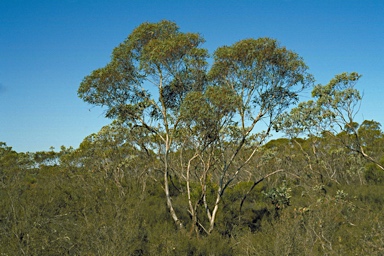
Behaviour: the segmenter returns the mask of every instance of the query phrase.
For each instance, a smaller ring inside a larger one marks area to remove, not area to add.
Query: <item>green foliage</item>
[[[286,182],[284,182],[283,185],[277,188],[273,188],[266,192],[264,192],[265,197],[267,197],[275,207],[275,209],[278,209],[283,208],[290,205],[290,203],[291,193],[290,195],[291,190],[290,188],[286,186]]]
[[[248,39],[242,40],[230,46],[219,47],[214,54],[214,63],[210,71],[209,76],[215,83],[227,86],[238,93],[238,97],[241,99],[239,112],[252,119],[256,118],[255,115],[268,115],[271,117],[279,114],[292,104],[297,102],[298,92],[312,84],[313,80],[312,76],[307,73],[307,67],[301,57],[292,51],[280,46],[277,41],[269,38],[262,38],[258,39]]]
[[[79,97],[92,104],[108,107],[106,116],[111,118],[120,117],[122,120],[140,124],[141,117],[148,114],[152,119],[160,119],[161,108],[166,106],[170,110],[177,111],[185,95],[192,90],[201,90],[204,85],[207,51],[199,47],[205,40],[198,34],[180,32],[176,24],[168,21],[162,21],[158,23],[143,23],[132,32],[123,43],[114,49],[111,62],[106,67],[96,70],[84,79],[79,88],[78,93]],[[161,103],[155,100],[148,89],[143,87],[144,80],[159,87],[159,96]]]

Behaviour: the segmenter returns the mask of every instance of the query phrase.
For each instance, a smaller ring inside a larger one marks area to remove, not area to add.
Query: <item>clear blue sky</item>
[[[279,40],[281,44],[301,55],[314,75],[318,83],[327,83],[336,73],[356,71],[363,75],[357,88],[364,92],[364,99],[357,119],[374,119],[384,125],[384,0],[344,0],[242,0],[232,1],[184,0],[164,1],[147,0],[106,1],[90,0],[84,1],[78,0],[0,0],[0,140],[17,151],[41,151],[53,146],[58,150],[61,145],[77,147],[86,136],[97,131],[112,120],[104,119],[102,109],[88,105],[77,97],[77,89],[83,78],[93,70],[102,67],[109,62],[112,50],[135,28],[144,21],[155,22],[166,19],[176,22],[184,32],[200,32],[206,39],[205,47],[212,53],[219,46],[228,45],[245,38],[271,37]]]

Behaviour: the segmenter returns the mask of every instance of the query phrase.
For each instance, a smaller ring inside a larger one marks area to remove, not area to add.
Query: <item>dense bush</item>
[[[73,173],[58,166],[51,166],[35,169],[15,171],[6,179],[13,182],[3,182],[0,192],[0,250],[3,255],[325,255],[379,255],[383,249],[383,209],[384,187],[380,185],[368,185],[332,187],[326,187],[326,195],[319,187],[304,191],[299,188],[293,188],[291,204],[280,211],[279,217],[275,217],[275,205],[271,203],[271,198],[261,192],[269,190],[262,183],[249,195],[240,213],[239,208],[243,194],[253,184],[247,183],[240,183],[234,186],[222,207],[226,209],[219,217],[216,231],[209,235],[178,231],[169,216],[159,184],[154,180],[148,179],[144,191],[142,184],[130,176],[124,183],[124,187],[117,186],[115,181],[101,173],[84,171]],[[183,200],[183,194],[175,195],[174,201]]]
[[[248,177],[234,181],[225,192],[213,231],[209,235],[201,227],[187,226],[182,230],[178,229],[169,214],[162,184],[163,173],[158,164],[159,160],[150,153],[133,148],[127,143],[116,146],[113,140],[90,140],[77,149],[63,147],[60,152],[17,153],[3,143],[0,146],[0,255],[382,255],[384,251],[384,192],[383,173],[377,166],[344,149],[340,149],[326,136],[322,138],[271,141],[255,156],[256,162],[250,162],[256,166],[258,160],[264,163],[257,168],[259,173],[267,173],[271,170],[284,169],[279,175],[255,180]],[[186,224],[192,216],[184,206],[188,201],[184,180],[174,172],[170,178],[170,192],[175,209]],[[190,184],[193,198],[197,203],[198,216],[203,216],[204,206],[199,199],[200,184],[198,179],[193,179]],[[207,182],[207,201],[214,203],[217,183]],[[383,152],[377,146],[378,151],[371,151],[378,158],[383,159]],[[200,222],[205,224],[208,220],[201,217]],[[316,146],[316,156],[312,146]]]

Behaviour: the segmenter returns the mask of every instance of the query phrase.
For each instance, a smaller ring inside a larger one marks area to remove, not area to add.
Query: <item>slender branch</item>
[[[239,211],[241,214],[242,207],[247,197],[252,191],[255,187],[255,186],[261,182],[265,179],[273,175],[284,171],[283,169],[278,169],[280,170],[277,170],[273,172],[266,175],[257,181],[255,181],[251,188],[249,190],[244,196],[240,204],[240,208]]]
[[[199,155],[200,154],[196,153],[194,155],[188,162],[186,177],[187,178],[186,181],[187,191],[188,203],[190,208],[190,212],[193,218],[194,217],[195,217],[196,212],[194,210],[191,199],[191,195],[190,180],[190,171],[191,163],[194,159],[198,157]]]

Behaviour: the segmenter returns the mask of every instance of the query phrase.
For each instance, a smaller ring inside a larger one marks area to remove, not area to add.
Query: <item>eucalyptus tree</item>
[[[132,32],[123,43],[114,49],[110,63],[85,77],[78,90],[78,96],[88,103],[106,107],[106,116],[113,119],[118,119],[129,125],[132,130],[138,129],[147,131],[152,138],[151,151],[155,153],[162,163],[164,188],[167,206],[174,222],[183,230],[185,226],[171,198],[169,179],[171,173],[175,173],[185,181],[188,200],[187,208],[192,220],[191,229],[204,230],[209,233],[213,230],[220,203],[226,189],[242,172],[270,133],[277,117],[298,100],[298,93],[313,82],[312,76],[307,73],[307,66],[299,55],[279,45],[278,41],[267,38],[242,40],[231,46],[220,47],[215,51],[212,67],[208,73],[208,51],[200,47],[204,40],[199,34],[180,32],[176,24],[168,21],[162,21],[158,23],[143,23]],[[198,208],[202,204],[208,220],[207,227],[198,217]],[[212,183],[216,193],[214,201],[207,200],[207,186]],[[265,131],[256,134],[256,126],[259,122],[266,124]],[[200,186],[197,190],[191,183],[198,182]]]
[[[217,92],[213,101],[216,112],[225,110],[221,123],[216,132],[217,143],[221,157],[217,159],[218,165],[217,178],[217,192],[212,211],[208,216],[210,221],[209,232],[213,229],[216,215],[223,195],[228,186],[246,169],[252,173],[257,166],[247,166],[270,134],[271,130],[277,119],[285,110],[298,101],[299,93],[305,88],[312,84],[313,78],[307,71],[307,67],[302,58],[296,53],[283,47],[275,40],[267,38],[241,40],[230,46],[224,46],[217,49],[214,54],[214,62],[209,74],[210,81]],[[272,170],[267,176],[281,170]],[[261,127],[266,130],[256,131]],[[264,126],[256,127],[260,123]]]
[[[245,172],[258,179],[255,184],[264,178],[283,170],[272,170],[266,174],[254,171],[261,163],[250,165],[256,153],[269,136],[278,117],[289,107],[298,101],[298,94],[305,88],[312,84],[313,78],[307,71],[307,66],[299,55],[279,45],[278,41],[268,38],[242,40],[230,46],[224,46],[217,49],[214,54],[214,62],[208,74],[209,84],[204,92],[190,92],[185,99],[182,108],[182,114],[188,121],[184,122],[190,143],[194,145],[195,153],[191,155],[186,165],[186,175],[189,204],[189,211],[196,227],[200,228],[209,233],[213,230],[220,204],[227,188]],[[193,204],[191,194],[197,194],[189,185],[190,176],[197,176],[200,183],[199,195]],[[202,203],[208,223],[206,228],[197,216],[197,208]],[[208,184],[213,183],[216,191],[214,200],[208,200]],[[261,122],[264,126],[264,131],[257,131],[257,126]]]
[[[383,165],[376,159],[366,152],[367,145],[364,139],[367,127],[370,127],[369,123],[365,122],[361,125],[356,122],[355,118],[360,108],[362,97],[360,92],[354,87],[361,77],[361,75],[355,72],[349,73],[342,73],[335,76],[328,84],[324,85],[319,84],[314,87],[312,91],[313,100],[300,103],[297,107],[292,109],[290,113],[285,115],[282,119],[283,120],[281,128],[288,134],[294,137],[303,134],[313,136],[320,136],[325,133],[330,136],[336,141],[340,142],[345,148],[359,155],[375,165],[382,170],[384,170]],[[371,126],[378,130],[379,128],[378,123],[372,123]]]
[[[170,170],[169,155],[172,149],[174,138],[180,123],[180,105],[189,91],[202,91],[205,85],[207,50],[200,47],[204,40],[198,33],[182,33],[175,23],[165,20],[158,23],[144,23],[137,27],[127,38],[124,42],[114,49],[111,62],[104,67],[94,71],[83,80],[78,90],[78,96],[89,103],[107,107],[106,117],[117,118],[129,124],[134,129],[146,129],[161,142],[158,147],[153,149],[163,161],[164,182],[164,189],[168,208],[175,223],[182,229],[183,225],[178,217],[171,200],[168,177]]]

